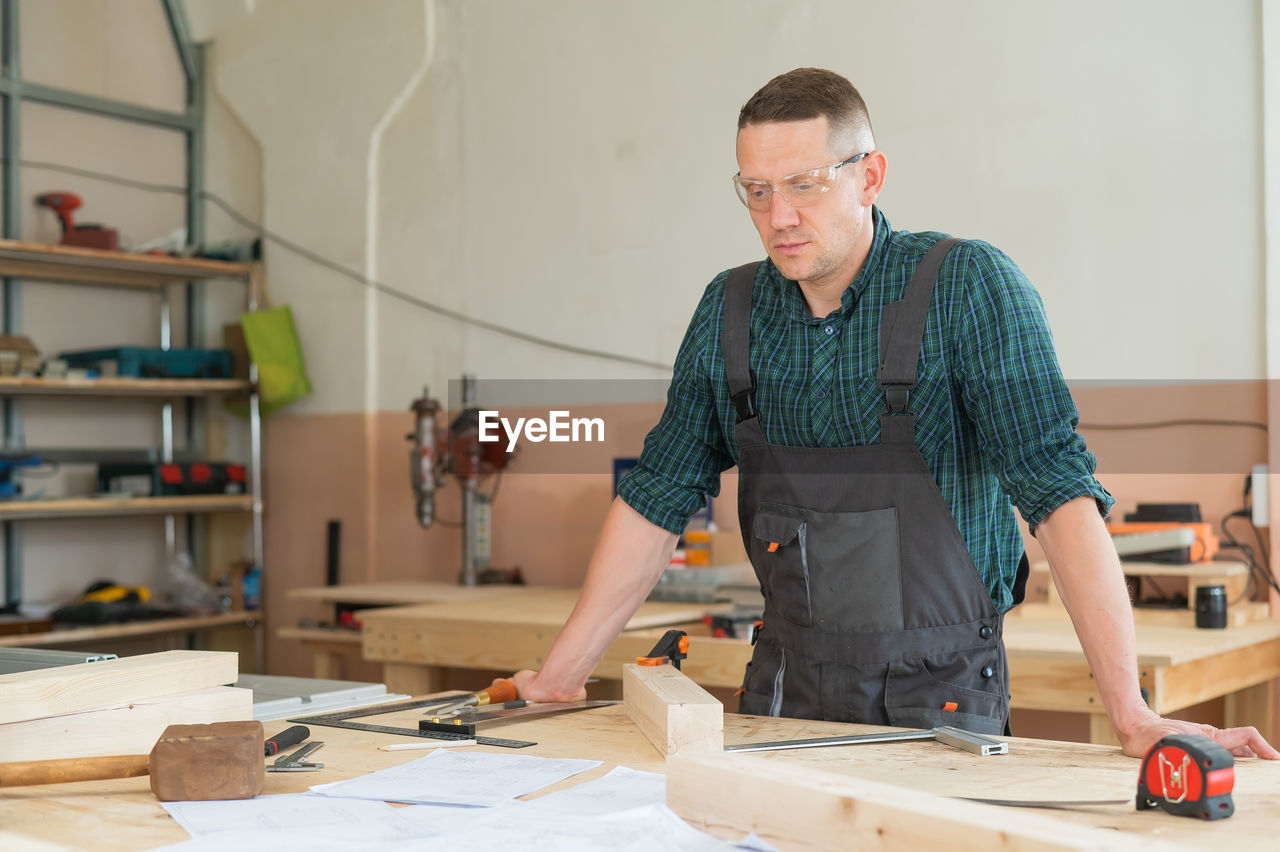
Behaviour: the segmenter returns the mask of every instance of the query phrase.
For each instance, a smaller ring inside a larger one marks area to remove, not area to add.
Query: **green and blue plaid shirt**
[[[1054,509],[1077,496],[1093,496],[1105,515],[1114,501],[1094,477],[1096,461],[1075,429],[1079,416],[1059,368],[1045,312],[1038,294],[1009,257],[985,242],[965,239],[953,249],[940,270],[925,332],[917,385],[909,397],[916,414],[916,440],[999,611],[1008,610],[1023,546],[1012,506],[1016,506],[1032,530]],[[873,246],[855,281],[843,293],[840,308],[823,318],[812,317],[799,287],[766,261],[757,274],[751,328],[751,366],[757,380],[757,404],[766,438],[773,444],[808,447],[856,446],[878,444],[885,399],[877,380],[879,326],[882,307],[900,298],[919,261],[942,233],[891,231],[887,219],[875,208]],[[638,465],[619,485],[621,499],[654,524],[680,534],[691,515],[720,490],[720,473],[736,464],[735,409],[729,397],[721,340],[726,271],[708,285],[679,350],[664,414],[648,436]]]

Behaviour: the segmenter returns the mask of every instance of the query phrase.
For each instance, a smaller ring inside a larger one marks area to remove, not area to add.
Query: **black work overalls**
[[[920,263],[901,300],[886,306],[881,316],[879,381],[887,396],[879,445],[821,448],[788,447],[768,443],[761,428],[749,358],[752,293],[758,263],[732,270],[725,289],[723,346],[730,392],[737,410],[736,440],[739,448],[739,513],[744,542],[765,596],[764,624],[745,677],[739,712],[910,727],[957,726],[981,733],[1003,733],[1008,717],[1007,670],[1002,639],[1002,623],[955,522],[914,440],[914,414],[908,404],[937,273],[954,237],[936,243]]]

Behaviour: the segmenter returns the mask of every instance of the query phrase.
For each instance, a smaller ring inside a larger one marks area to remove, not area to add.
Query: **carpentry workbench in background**
[[[315,655],[314,677],[337,677],[337,657],[362,644],[364,659],[384,664],[382,680],[391,691],[421,695],[438,689],[441,668],[508,669],[512,661],[521,661],[520,667],[537,667],[571,612],[581,590],[574,588],[507,586],[460,587],[455,585],[395,583],[296,590],[290,597],[347,606],[362,604],[411,603],[415,605],[359,610],[364,631],[308,628],[280,628],[279,637],[302,641]],[[731,611],[731,604],[645,602],[627,623],[622,636],[594,676],[615,680],[621,677],[619,665],[647,652],[668,626],[700,627],[704,614]],[[737,664],[737,672],[717,672],[718,678],[735,677],[740,684],[742,667]]]
[[[577,590],[527,590],[522,598],[506,596],[488,600],[465,600],[361,611],[364,659],[384,663],[388,689],[414,694],[429,692],[441,667],[464,667],[504,673],[540,666],[577,595]],[[1266,619],[1221,630],[1142,624],[1137,627],[1140,679],[1156,712],[1170,713],[1225,695],[1227,725],[1252,724],[1271,737],[1275,712],[1270,682],[1280,676],[1280,621]],[[1113,743],[1115,739],[1070,621],[1043,610],[1045,604],[1023,604],[1005,620],[1013,708],[1088,713],[1092,742]],[[596,677],[618,679],[621,664],[647,652],[668,625],[695,632],[707,605],[646,603],[594,672]],[[744,640],[696,636],[683,670],[703,687],[737,689],[751,650]]]
[[[972,805],[990,814],[990,826],[1031,813],[1070,833],[1077,826],[1107,827],[1115,848],[1134,848],[1155,838],[1180,848],[1271,849],[1280,820],[1280,765],[1244,759],[1236,762],[1235,816],[1210,823],[1155,811],[1136,812],[1132,804],[1140,763],[1110,747],[1013,738],[1008,755],[981,757],[932,742],[904,742],[725,756],[725,760],[743,757],[741,766],[753,768],[751,783],[768,792],[772,775],[789,769],[822,770],[941,795],[1020,799],[1125,799],[1127,804],[1068,811],[1009,809]],[[30,840],[34,849],[142,850],[183,840],[188,836],[151,795],[146,777],[0,790],[0,847],[17,852]],[[563,789],[604,775],[616,765],[663,773],[668,767],[619,705],[510,723],[486,729],[489,735],[537,741],[537,746],[519,750],[475,747],[496,753],[598,759],[605,764],[545,790]],[[264,794],[303,792],[311,785],[342,780],[418,758],[426,752],[380,752],[376,747],[402,739],[384,734],[314,726],[311,738],[326,742],[318,754],[326,768],[315,772],[268,774]],[[725,744],[863,733],[882,729],[861,726],[725,715]],[[735,841],[753,829],[783,850],[797,848],[797,842],[770,835],[769,821],[805,814],[806,804],[776,792],[776,807],[760,809],[756,823],[714,827],[713,832]],[[857,808],[849,803],[837,813],[815,812],[799,840],[832,848],[858,848],[859,838],[836,834],[824,821],[846,817]],[[412,710],[360,720],[399,727],[415,726],[422,712]],[[884,827],[871,845],[891,846],[908,824]],[[985,849],[959,831],[946,847],[957,852]],[[723,787],[699,790],[698,795],[707,798],[727,795]],[[266,725],[269,736],[290,724],[283,721]],[[1036,844],[1010,843],[1005,848],[1039,848]],[[676,810],[698,805],[685,799]],[[911,797],[903,797],[902,807],[912,808]],[[678,763],[671,763],[670,773],[682,771]],[[1050,837],[1043,848],[1055,848]]]

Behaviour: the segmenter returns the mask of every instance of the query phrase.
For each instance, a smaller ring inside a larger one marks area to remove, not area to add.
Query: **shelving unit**
[[[167,553],[176,552],[176,516],[230,511],[252,513],[252,562],[261,568],[263,560],[261,481],[261,426],[259,402],[255,391],[256,371],[252,366],[249,379],[155,379],[116,377],[88,379],[15,377],[0,377],[0,396],[8,404],[23,397],[142,398],[162,402],[162,446],[137,453],[153,453],[161,463],[174,461],[173,401],[192,398],[214,398],[230,394],[248,394],[250,434],[249,493],[242,495],[163,496],[126,498],[96,497],[0,502],[0,529],[5,541],[5,609],[14,610],[21,601],[22,563],[15,525],[21,522],[65,518],[91,518],[164,515]],[[249,265],[206,260],[129,254],[74,247],[41,245],[0,239],[0,276],[33,285],[41,282],[151,290],[160,300],[160,348],[169,348],[171,339],[170,288],[191,286],[193,282],[227,282],[245,287],[248,310],[256,309]],[[154,623],[114,625],[39,635],[39,641],[49,644],[94,639],[207,629],[221,625],[256,624],[261,615],[241,612],[189,619],[172,619]],[[22,452],[11,436],[7,453]],[[23,636],[21,644],[33,643],[33,636]]]

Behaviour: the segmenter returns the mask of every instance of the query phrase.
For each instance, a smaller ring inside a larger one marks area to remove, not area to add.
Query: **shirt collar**
[[[872,279],[879,274],[890,235],[890,225],[877,206],[872,206],[873,240],[868,255],[854,280],[841,294],[841,306],[835,313],[842,317],[849,313],[867,288]],[[792,319],[815,325],[824,319],[812,316],[797,282],[784,278],[770,260],[771,271],[779,286],[782,308],[789,312]]]

